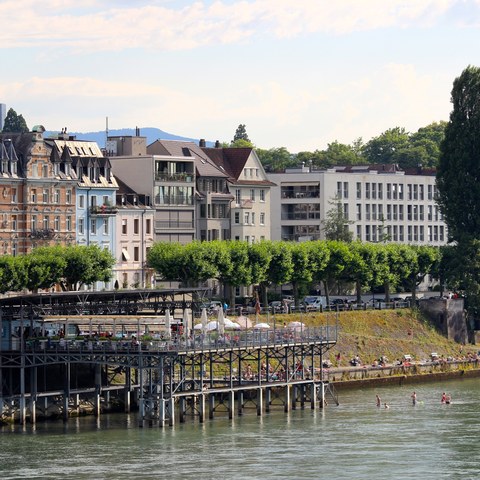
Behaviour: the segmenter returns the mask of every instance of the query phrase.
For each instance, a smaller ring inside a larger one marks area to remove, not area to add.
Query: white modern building
[[[285,240],[302,241],[318,239],[325,239],[324,222],[330,209],[336,208],[340,205],[346,218],[353,223],[347,225],[353,234],[353,238],[368,242],[388,241],[412,244],[442,245],[447,243],[447,230],[436,201],[436,179],[434,171],[417,169],[404,171],[393,165],[337,167],[316,171],[304,166],[281,173],[268,174],[268,178],[276,185],[271,188],[271,240]]]

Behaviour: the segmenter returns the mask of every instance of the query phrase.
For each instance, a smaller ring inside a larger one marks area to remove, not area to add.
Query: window
[[[387,183],[387,191],[386,196],[387,194],[387,199],[391,199],[392,197],[392,187],[391,189],[392,185],[389,183]]]
[[[398,241],[398,227],[399,226],[395,225],[393,227],[393,240],[394,242]]]
[[[407,184],[407,200],[412,200],[413,195],[412,194],[412,184]]]
[[[240,212],[235,212],[234,217],[234,223],[236,224],[240,224]]]
[[[372,220],[377,220],[377,213],[376,204],[372,204],[371,206],[371,210],[372,216],[371,214]]]
[[[433,185],[428,185],[427,188],[427,198],[428,200],[432,200],[433,199],[432,186]]]
[[[392,219],[392,206],[391,204],[387,204],[387,221],[391,221]]]
[[[265,190],[263,189],[261,189],[259,193],[259,197],[261,202],[265,202]]]
[[[136,246],[134,248],[134,261],[137,261],[138,262],[140,257],[139,252],[139,248],[140,247]]]
[[[254,225],[255,225],[255,212],[252,212],[251,215],[251,224]]]
[[[361,194],[362,190],[361,186],[361,182],[357,182],[356,185],[356,197],[357,199],[361,199]]]
[[[260,220],[260,225],[264,225],[265,223],[265,213],[261,212],[263,213],[260,213],[260,217],[259,222]]]
[[[71,204],[72,200],[72,191],[71,189],[67,189],[66,192],[66,204]]]
[[[49,202],[49,193],[48,189],[43,189],[42,198],[43,203],[48,204]]]
[[[399,205],[399,220],[402,221],[404,220],[404,205]]]
[[[31,220],[31,230],[33,231],[37,230],[37,215],[32,215]]]
[[[79,198],[79,208],[85,208],[85,197],[84,195],[80,195]]]
[[[12,188],[11,191],[11,199],[12,203],[16,203],[17,201],[17,190],[16,188]]]
[[[45,230],[49,229],[50,224],[49,217],[50,216],[44,216],[43,221],[43,227]]]
[[[419,200],[423,201],[424,199],[424,186],[425,185],[421,184],[418,186],[419,190]]]
[[[139,220],[140,219],[136,218],[134,220],[134,234],[138,235],[140,230],[139,225]]]
[[[122,228],[121,233],[123,234],[127,234],[127,219],[122,219]]]
[[[428,205],[427,219],[428,221],[432,221],[433,217],[433,207],[432,205]]]
[[[376,183],[372,183],[371,186],[371,193],[372,199],[376,199],[377,197],[376,185],[377,185]]]
[[[249,212],[245,212],[244,215],[244,224],[248,225],[250,222],[250,216]]]
[[[66,216],[66,229],[69,233],[72,229],[72,217],[70,216]]]
[[[108,218],[104,218],[103,221],[103,233],[104,235],[108,235],[109,233],[109,220]]]
[[[60,232],[60,216],[55,216],[54,221],[54,230],[58,232],[59,230]]]
[[[146,219],[146,224],[145,226],[146,234],[151,234],[151,219]]]
[[[371,240],[370,233],[370,225],[366,225],[365,228],[365,241],[369,242]]]
[[[398,193],[397,186],[398,188],[397,184],[392,184],[392,199],[396,200],[398,197]]]
[[[342,182],[337,182],[337,190],[336,194],[338,198],[342,198]]]
[[[47,178],[49,177],[48,164],[43,164],[42,167],[42,174],[43,178]]]
[[[398,184],[398,196],[399,200],[403,200],[404,198],[404,191],[403,186],[402,184]]]
[[[59,191],[57,187],[53,193],[53,203],[60,203],[60,189]]]
[[[370,220],[371,216],[370,218],[370,204],[366,204],[365,207],[365,214],[366,220]]]
[[[18,228],[17,221],[17,215],[12,215],[12,229],[13,231],[17,231],[17,226]]]
[[[91,233],[95,235],[97,232],[97,230],[96,219],[92,219],[91,222],[91,227],[90,229]]]
[[[77,224],[78,222],[78,233],[82,235],[84,234],[84,218],[79,218]]]
[[[356,237],[357,239],[361,240],[361,227],[362,226],[358,225],[356,227]]]
[[[401,225],[399,227],[399,241],[402,242],[404,241],[404,227],[405,226]]]
[[[235,192],[235,201],[238,206],[241,202],[241,191],[240,189],[236,189]]]
[[[348,182],[344,182],[343,185],[343,196],[346,200],[347,199],[349,195],[348,186]]]
[[[31,189],[31,201],[32,203],[36,203],[37,201],[37,190],[35,189]]]
[[[408,221],[412,221],[412,205],[407,205],[407,219]]]
[[[255,201],[255,191],[256,190],[252,189],[250,191],[250,199],[251,201]]]
[[[415,184],[413,186],[413,198],[414,200],[418,200],[418,186],[419,185]]]
[[[366,183],[365,186],[365,197],[366,199],[370,199],[370,183]]]
[[[378,199],[383,199],[383,184],[379,183],[378,186]]]
[[[358,220],[362,220],[362,213],[361,204],[356,204],[356,219]],[[357,236],[358,238],[358,235]]]

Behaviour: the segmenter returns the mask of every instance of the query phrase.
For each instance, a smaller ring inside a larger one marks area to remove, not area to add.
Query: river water
[[[330,405],[324,410],[298,410],[285,414],[279,410],[257,418],[254,409],[232,420],[218,417],[201,425],[195,420],[162,429],[157,427],[138,428],[136,415],[105,415],[98,419],[88,417],[62,422],[39,422],[36,427],[9,426],[0,429],[0,479],[157,479],[320,479],[480,479],[480,383],[477,379],[410,386],[371,388],[340,392],[340,406]],[[453,404],[445,405],[439,401],[443,390],[452,395]],[[389,409],[375,407],[376,393],[390,405]],[[410,397],[414,388],[417,393],[417,405],[413,406]]]

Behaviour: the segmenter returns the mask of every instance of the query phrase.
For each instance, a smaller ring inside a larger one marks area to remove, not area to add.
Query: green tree
[[[363,150],[363,153],[368,163],[375,164],[390,164],[395,163],[395,154],[409,147],[409,135],[403,127],[395,127],[384,132],[377,137],[372,138],[369,142],[367,142]]]
[[[237,146],[234,144],[240,140],[242,140],[249,143],[251,147],[252,144],[250,140],[246,131],[246,127],[245,124],[240,124],[237,128],[233,138],[232,143],[231,141],[232,146]]]
[[[351,242],[353,238],[353,232],[350,231],[349,226],[354,223],[345,216],[341,200],[337,195],[335,198],[328,203],[332,206],[326,213],[326,219],[322,221],[323,227],[324,227],[325,237],[328,240],[334,240],[338,241]]]
[[[115,259],[111,253],[107,250],[103,249],[96,245],[86,246],[76,246],[65,247],[63,254],[66,265],[63,275],[62,286],[65,290],[77,290],[84,285],[90,285],[98,281],[106,282],[110,280],[112,276],[112,269],[115,264]]]
[[[2,132],[5,133],[25,133],[30,131],[27,125],[25,120],[21,114],[19,115],[11,108],[7,111],[7,115],[4,122],[4,126]]]
[[[287,168],[296,166],[297,162],[295,156],[290,153],[284,146],[279,148],[274,148],[267,150],[257,148],[256,152],[262,164],[266,171],[273,172],[282,172]]]
[[[24,263],[24,268],[26,272],[26,281],[25,288],[35,292],[39,289],[46,289],[60,283],[64,274],[66,266],[66,261],[64,257],[65,247],[58,246],[52,247],[39,247],[34,249],[30,254],[20,257]]]

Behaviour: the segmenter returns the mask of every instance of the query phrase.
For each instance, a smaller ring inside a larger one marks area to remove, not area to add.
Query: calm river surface
[[[182,479],[388,479],[480,479],[480,379],[467,380],[411,386],[372,388],[340,393],[340,406],[329,405],[325,411],[297,410],[287,414],[275,411],[260,418],[252,411],[231,421],[218,417],[202,425],[190,420],[173,428],[138,428],[136,415],[106,415],[99,419],[89,418],[73,419],[65,425],[61,422],[39,423],[36,428],[6,427],[0,430],[0,479],[150,479],[159,478]],[[440,403],[442,391],[452,394],[453,404],[444,406]],[[389,409],[375,407],[375,393],[390,405]],[[415,388],[419,404],[412,406],[410,396]]]

